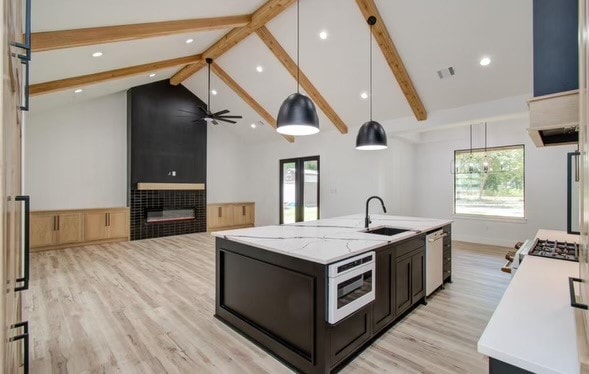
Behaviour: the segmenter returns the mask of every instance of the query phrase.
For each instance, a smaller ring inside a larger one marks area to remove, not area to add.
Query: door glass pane
[[[281,181],[282,185],[282,200],[283,204],[282,208],[283,218],[283,223],[286,224],[295,222],[295,218],[296,204],[295,206],[296,198],[296,166],[295,162],[291,162],[287,163],[283,163],[283,180]]]
[[[317,220],[319,217],[318,205],[319,193],[318,195],[319,187],[319,181],[318,160],[312,160],[310,161],[304,161],[304,166],[304,221],[308,221]]]

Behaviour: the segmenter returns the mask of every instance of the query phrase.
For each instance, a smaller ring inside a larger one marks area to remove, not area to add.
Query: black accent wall
[[[182,85],[172,86],[167,80],[131,88],[127,91],[128,121],[128,168],[130,189],[135,189],[138,182],[167,183],[206,183],[207,126],[204,120],[193,121],[203,117],[198,107],[206,108],[206,104]],[[174,170],[176,175],[171,175]],[[193,114],[184,111],[198,113]]]
[[[541,96],[561,92],[578,89],[578,0],[534,0],[533,5],[534,89],[534,96]]]

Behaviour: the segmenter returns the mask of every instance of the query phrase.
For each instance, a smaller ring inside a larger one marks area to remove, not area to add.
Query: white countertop
[[[559,373],[574,374],[579,373],[579,365],[576,340],[575,309],[570,306],[568,278],[579,276],[579,263],[533,256],[527,255],[522,262],[494,313],[478,343],[478,352],[535,373]],[[565,233],[546,230],[540,230],[535,238],[555,240],[574,240],[576,236],[569,236]]]
[[[225,231],[213,232],[212,235],[275,252],[323,264],[327,264],[395,242],[442,227],[452,222],[451,220],[443,220],[386,215],[370,215],[372,221],[370,229],[385,226],[412,230],[392,236],[375,235],[363,232],[364,228],[364,215],[354,215],[283,225],[265,226]]]

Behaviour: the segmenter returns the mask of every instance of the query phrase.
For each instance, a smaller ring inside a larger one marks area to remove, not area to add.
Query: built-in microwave
[[[327,320],[329,324],[334,324],[368,304],[375,299],[375,252],[369,252],[361,255],[350,258],[328,266],[328,301]]]

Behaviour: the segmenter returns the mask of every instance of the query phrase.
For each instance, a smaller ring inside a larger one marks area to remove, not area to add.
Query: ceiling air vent
[[[442,69],[437,71],[437,73],[440,79],[442,79],[450,77],[455,75],[455,72],[454,67],[450,66],[450,67]]]

